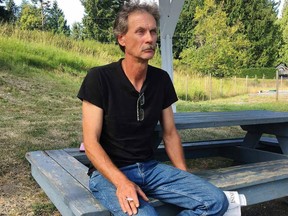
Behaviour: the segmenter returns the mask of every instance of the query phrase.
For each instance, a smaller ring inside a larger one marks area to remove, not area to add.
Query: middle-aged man
[[[126,215],[154,216],[158,214],[149,202],[148,197],[156,198],[166,203],[177,205],[183,209],[178,215],[213,215],[222,216],[227,209],[228,204],[225,194],[213,185],[198,177],[187,172],[183,151],[180,138],[175,127],[173,113],[171,105],[178,100],[175,91],[169,76],[166,72],[158,68],[148,65],[148,61],[154,57],[157,37],[159,16],[158,6],[154,4],[140,3],[136,1],[125,4],[115,19],[114,31],[116,38],[124,54],[124,58],[116,62],[103,66],[92,68],[85,78],[77,96],[83,101],[82,109],[83,117],[83,137],[87,156],[91,162],[91,166],[89,170],[90,180],[89,186],[94,196],[115,216]],[[162,126],[163,136],[166,151],[174,166],[170,166],[160,163],[154,159],[155,149],[153,139],[153,132],[158,120]]]

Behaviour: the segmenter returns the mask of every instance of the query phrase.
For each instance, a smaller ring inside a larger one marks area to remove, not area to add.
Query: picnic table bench
[[[212,170],[205,170],[194,173],[211,182],[223,190],[235,190],[245,195],[247,200],[248,205],[254,204],[282,197],[288,196],[288,113],[284,112],[258,111],[236,111],[232,112],[209,112],[175,113],[175,123],[178,130],[198,128],[220,127],[231,126],[240,126],[246,133],[245,137],[236,139],[203,141],[183,143],[185,158],[206,157],[216,156],[227,157],[243,164],[234,166]],[[27,152],[26,157],[31,165],[31,171],[32,175],[54,204],[62,215],[111,215],[92,195],[88,187],[87,165],[89,162],[84,152],[80,152],[78,148]],[[151,200],[152,203],[160,215],[175,215],[179,212],[179,208],[168,204],[164,204],[157,200]],[[168,160],[163,145],[160,145],[161,139],[161,129],[158,125],[155,129],[155,144],[160,146],[157,150],[157,159],[163,161]],[[261,150],[258,148],[268,145],[278,146],[279,153]],[[271,134],[276,136],[271,138],[262,137],[263,134]]]

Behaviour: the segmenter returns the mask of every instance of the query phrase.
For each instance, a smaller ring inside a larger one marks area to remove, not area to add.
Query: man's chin
[[[143,59],[149,60],[153,58],[155,53],[153,52],[149,53],[148,53],[143,56]]]

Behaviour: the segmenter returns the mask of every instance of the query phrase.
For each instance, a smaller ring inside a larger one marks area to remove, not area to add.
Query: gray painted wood
[[[174,113],[175,122],[177,129],[205,128],[212,127],[230,126],[249,125],[264,124],[279,123],[283,123],[288,122],[288,112],[276,112],[268,111],[250,110],[248,111],[242,111],[220,112],[192,112],[178,113]],[[160,130],[159,124],[155,130]]]
[[[241,193],[245,194],[245,196],[249,205],[255,204],[261,202],[267,201],[278,198],[288,196],[288,159],[283,159],[281,160],[276,160],[257,163],[243,165],[214,170],[205,171],[194,173],[206,179],[215,185],[224,190],[235,190]]]
[[[38,151],[34,152],[30,152],[26,154],[26,159],[30,162],[31,166],[32,175],[54,204],[62,215],[83,215],[88,216],[97,214],[95,215],[107,216],[111,214],[102,207],[99,203],[93,196],[89,190],[84,186],[74,177],[73,172],[71,176],[71,174],[61,167],[59,163],[51,158],[46,152],[42,151]],[[81,167],[80,163],[76,160],[70,164],[72,170],[75,164],[77,167]],[[85,178],[85,175],[82,176]],[[59,161],[60,163],[63,161]]]

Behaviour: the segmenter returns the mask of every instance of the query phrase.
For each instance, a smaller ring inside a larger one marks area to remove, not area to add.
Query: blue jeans
[[[214,215],[220,216],[224,214],[228,207],[228,202],[224,193],[216,187],[204,180],[190,173],[183,171],[171,166],[163,164],[153,160],[148,162],[140,163],[124,167],[120,169],[128,178],[139,186],[144,192],[146,196],[158,199],[163,202],[172,204],[181,207],[182,211],[177,215],[179,216]],[[89,186],[93,194],[99,201],[106,208],[115,216],[122,216],[127,215],[122,210],[116,196],[116,190],[115,186],[98,172],[94,171],[91,176]],[[139,197],[140,205],[137,215],[140,216],[154,216],[158,215],[153,206]]]

